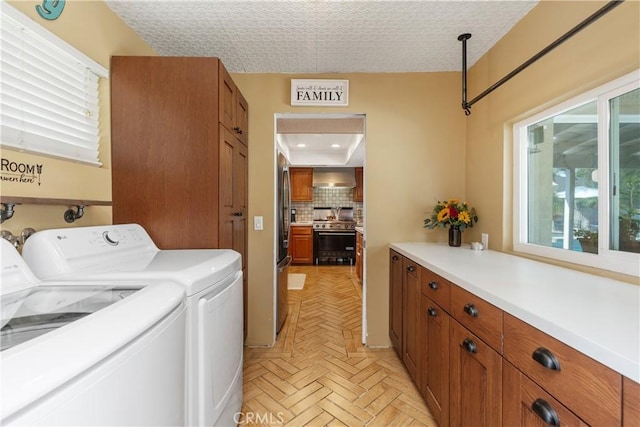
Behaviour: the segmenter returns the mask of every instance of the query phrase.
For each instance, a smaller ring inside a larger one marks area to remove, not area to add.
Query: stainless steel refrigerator
[[[288,311],[288,271],[292,259],[288,252],[290,231],[290,210],[291,206],[290,191],[290,182],[288,161],[282,153],[278,153],[277,174],[277,239],[278,239],[276,263],[277,271],[277,284],[276,288],[277,298],[277,310],[276,334],[280,331],[286,319]]]

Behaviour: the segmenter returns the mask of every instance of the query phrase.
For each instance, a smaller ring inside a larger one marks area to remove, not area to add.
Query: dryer
[[[186,318],[183,287],[171,282],[41,282],[32,273],[15,248],[6,240],[0,238],[1,260],[1,322],[0,383],[2,400],[0,406],[0,425],[94,426],[101,425],[117,426],[183,425],[185,407],[180,391],[185,383],[185,352],[184,347]]]
[[[142,227],[136,224],[126,224],[39,231],[31,236],[23,247],[23,256],[38,278],[49,280],[140,280],[157,279],[172,280],[182,285],[186,291],[187,311],[186,385],[185,394],[187,412],[185,426],[225,426],[236,425],[242,402],[243,322],[243,301],[241,259],[239,253],[227,249],[160,250]]]

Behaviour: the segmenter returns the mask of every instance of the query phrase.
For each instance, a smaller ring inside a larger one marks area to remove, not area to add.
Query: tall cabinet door
[[[450,329],[450,412],[450,426],[461,426],[498,427],[502,425],[502,357],[498,353],[456,321],[452,319]]]
[[[450,387],[449,372],[450,349],[449,340],[451,317],[432,300],[423,294],[421,298],[420,312],[422,329],[421,338],[421,350],[422,354],[421,365],[422,384],[421,390],[428,407],[436,421],[439,427],[449,427],[449,391]]]
[[[393,347],[401,360],[402,358],[402,289],[403,267],[402,256],[392,250],[390,252],[390,278],[389,282],[390,286],[389,293],[389,337]]]
[[[420,387],[420,359],[421,355],[420,348],[420,339],[421,331],[419,317],[421,297],[420,266],[411,260],[404,258],[403,265],[403,305],[402,309],[403,321],[403,361],[413,381]]]

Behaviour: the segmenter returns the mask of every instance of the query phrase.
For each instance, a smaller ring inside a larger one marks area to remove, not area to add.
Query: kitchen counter
[[[364,231],[363,226],[355,226],[355,231],[359,233],[364,234]]]
[[[640,286],[635,285],[490,250],[478,251],[470,250],[468,244],[457,248],[435,243],[393,243],[390,248],[459,286],[594,359],[640,384]]]
[[[299,221],[291,223],[291,226],[312,226],[313,224],[313,222],[311,221]]]

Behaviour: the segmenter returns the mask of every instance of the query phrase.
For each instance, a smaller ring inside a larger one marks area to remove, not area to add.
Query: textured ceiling
[[[107,5],[146,41],[161,56],[212,56],[220,58],[231,73],[273,73],[424,72],[461,70],[461,44],[456,38],[463,33],[472,33],[467,48],[469,68],[537,4],[537,0],[486,1],[482,0],[466,1],[444,0],[437,1],[357,0],[251,0],[207,0],[193,1],[171,0],[106,0]],[[285,149],[292,164],[324,166],[362,166],[364,159],[364,117],[326,117],[285,115],[278,119],[277,143]]]
[[[459,34],[468,32],[473,35],[468,44],[468,66],[472,65],[536,4],[537,0],[486,1],[482,0],[467,1],[325,0],[269,1],[221,0],[181,1],[175,0],[106,0],[107,5],[144,39],[159,55],[176,56],[215,56],[220,58],[231,73],[307,73],[459,71],[461,67],[461,43],[456,39]]]

